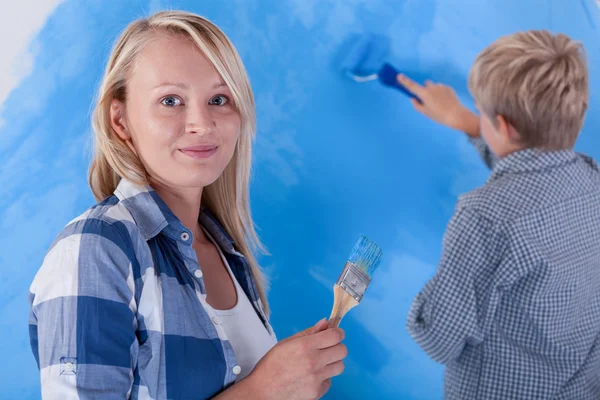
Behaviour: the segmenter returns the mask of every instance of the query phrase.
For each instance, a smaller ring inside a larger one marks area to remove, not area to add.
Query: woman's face
[[[151,181],[176,188],[202,188],[214,182],[222,173],[232,158],[240,132],[241,121],[230,91],[214,67],[189,38],[161,35],[146,45],[140,54],[127,86],[127,97],[125,105],[114,99],[111,105],[111,120],[113,128],[125,140],[130,140],[134,150],[144,166]]]

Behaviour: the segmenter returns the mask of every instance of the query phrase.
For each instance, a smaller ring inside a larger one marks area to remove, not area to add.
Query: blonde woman
[[[55,240],[31,286],[30,334],[33,351],[40,369],[43,399],[209,399],[316,399],[327,393],[331,377],[342,374],[347,349],[340,343],[344,335],[340,329],[327,329],[324,321],[278,344],[269,322],[263,277],[253,253],[262,249],[252,225],[248,191],[255,117],[253,96],[243,64],[229,39],[210,21],[191,13],[168,11],[131,23],[118,39],[108,62],[93,117],[95,153],[89,176],[91,188],[99,203],[68,224]]]

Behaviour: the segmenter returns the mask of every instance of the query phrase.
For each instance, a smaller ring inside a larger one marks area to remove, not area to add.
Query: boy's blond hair
[[[474,97],[479,109],[496,125],[496,116],[501,115],[517,130],[525,146],[549,150],[556,150],[573,148],[583,124],[589,98],[588,75],[585,53],[582,45],[563,34],[554,35],[545,30],[532,30],[502,37],[481,52],[476,59],[469,76],[469,89]]]

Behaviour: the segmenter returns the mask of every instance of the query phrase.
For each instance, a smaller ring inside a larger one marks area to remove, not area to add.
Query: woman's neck
[[[171,211],[181,222],[184,226],[191,230],[197,239],[202,240],[204,236],[198,222],[200,211],[203,188],[174,188],[151,179],[150,185],[167,205]]]

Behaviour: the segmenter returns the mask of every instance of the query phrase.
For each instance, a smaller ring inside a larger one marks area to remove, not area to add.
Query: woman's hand
[[[418,111],[435,121],[449,127],[466,133],[472,137],[479,137],[479,117],[462,105],[454,90],[449,86],[428,81],[423,86],[403,75],[398,75],[398,81],[422,100],[421,104],[416,99],[411,99],[414,108]]]
[[[344,331],[338,328],[327,329],[327,320],[322,320],[312,327],[295,335],[283,340],[273,347],[261,360],[249,376],[220,395],[215,399],[240,398],[234,396],[234,391],[238,390],[238,395],[248,399],[275,400],[311,400],[321,398],[329,389],[331,385],[330,378],[341,374],[344,369],[343,359],[347,356],[347,347],[340,342],[344,339]],[[231,397],[227,396],[231,389]]]

